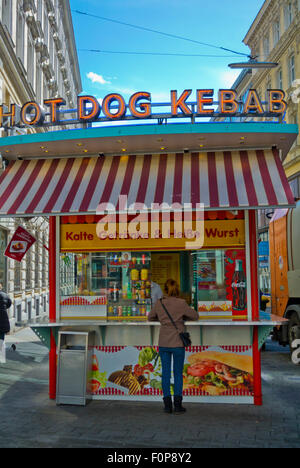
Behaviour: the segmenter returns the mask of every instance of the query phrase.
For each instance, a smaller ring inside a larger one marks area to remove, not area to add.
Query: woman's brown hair
[[[180,292],[179,291],[179,287],[178,283],[174,280],[172,279],[168,279],[165,284],[164,286],[164,290],[167,296],[175,297],[179,297]]]

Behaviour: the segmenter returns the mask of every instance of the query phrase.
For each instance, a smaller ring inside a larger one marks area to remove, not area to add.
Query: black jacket
[[[11,300],[7,294],[2,291],[0,291],[0,332],[7,334],[10,330],[10,324],[7,312],[7,309],[10,308],[11,304],[12,304]]]

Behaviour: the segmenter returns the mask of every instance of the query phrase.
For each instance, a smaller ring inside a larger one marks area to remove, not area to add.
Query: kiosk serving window
[[[116,222],[111,225],[116,228],[109,236],[102,236],[104,223],[102,217],[93,215],[65,216],[61,218],[60,237],[61,260],[60,265],[60,315],[62,319],[74,319],[145,320],[152,306],[151,293],[151,283],[157,283],[162,290],[167,279],[172,278],[176,280],[180,287],[181,296],[204,317],[228,317],[247,318],[246,268],[245,251],[245,221],[243,212],[211,211],[204,213],[203,236],[203,244],[196,238],[191,242],[185,221],[192,223],[193,229],[197,227],[194,213],[178,222],[172,214],[167,222],[160,213],[160,218],[156,220],[148,219],[148,231],[140,223],[138,229],[135,221],[128,217],[125,231],[120,218],[116,217]],[[132,223],[134,223],[138,237],[132,235]],[[156,222],[159,229],[154,229]],[[101,228],[99,232],[99,221]]]
[[[200,317],[233,317],[244,318],[247,314],[247,295],[245,249],[204,249],[199,251],[155,252],[124,251],[116,252],[70,252],[61,254],[60,269],[60,294],[61,318],[68,319],[92,318],[115,320],[145,320],[152,307],[151,288],[153,282],[158,283],[162,291],[165,281],[169,278],[175,279],[180,286],[181,294],[190,305],[198,311]]]

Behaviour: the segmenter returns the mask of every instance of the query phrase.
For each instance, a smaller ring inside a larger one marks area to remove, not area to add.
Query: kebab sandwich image
[[[249,393],[253,392],[253,364],[251,356],[225,352],[206,351],[192,354],[188,358],[188,364],[184,364],[183,377],[183,389],[197,389],[205,392],[211,395],[220,395],[232,389],[243,390]]]

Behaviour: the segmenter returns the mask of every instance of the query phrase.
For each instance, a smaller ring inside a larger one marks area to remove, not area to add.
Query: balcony
[[[56,24],[56,20],[55,13],[52,11],[48,13],[48,15],[49,23],[52,25],[50,26],[54,26]]]
[[[23,9],[25,12],[26,13],[31,10],[34,12],[32,13],[36,13],[36,8],[34,0],[23,0]]]

